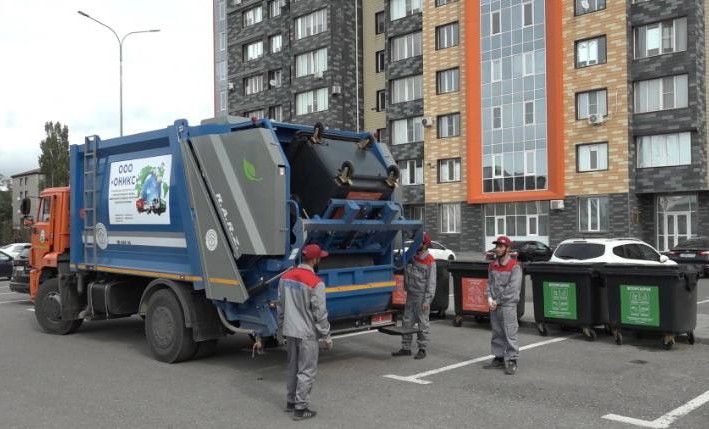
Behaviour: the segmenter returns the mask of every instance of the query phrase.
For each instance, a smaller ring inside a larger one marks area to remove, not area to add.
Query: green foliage
[[[59,122],[47,122],[45,125],[46,138],[40,142],[41,153],[38,160],[41,172],[44,176],[44,180],[40,185],[40,189],[47,187],[51,187],[68,186],[69,180],[69,131],[66,125],[62,126]]]
[[[12,190],[0,191],[0,245],[12,242],[13,235],[12,234]]]

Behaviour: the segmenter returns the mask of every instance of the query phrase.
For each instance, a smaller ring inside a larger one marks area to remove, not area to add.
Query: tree
[[[9,188],[7,191],[0,191],[0,244],[4,244],[12,242],[12,192]]]
[[[68,186],[69,176],[69,131],[66,125],[62,126],[59,122],[47,122],[45,125],[46,138],[40,144],[41,153],[38,160],[41,172],[44,176],[44,180],[40,188],[47,187]]]

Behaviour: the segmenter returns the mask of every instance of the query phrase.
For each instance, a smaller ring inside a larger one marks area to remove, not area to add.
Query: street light
[[[77,13],[103,26],[111,31],[114,35],[119,45],[119,85],[120,117],[120,136],[123,136],[123,81],[122,77],[123,61],[123,43],[128,36],[134,34],[159,32],[161,29],[156,29],[133,31],[126,34],[121,38],[111,27],[81,11],[77,11]]]

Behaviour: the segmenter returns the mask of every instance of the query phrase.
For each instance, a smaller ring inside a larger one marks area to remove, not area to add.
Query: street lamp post
[[[146,33],[159,32],[161,29],[155,29],[127,32],[122,38],[118,36],[115,30],[109,26],[81,11],[77,11],[77,13],[97,23],[110,30],[114,35],[119,45],[119,87],[120,119],[120,136],[123,136],[123,63],[123,43],[128,36],[133,34]]]

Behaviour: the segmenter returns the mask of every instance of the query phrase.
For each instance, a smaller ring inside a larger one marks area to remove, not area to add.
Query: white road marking
[[[27,308],[26,310],[28,311],[35,312],[35,309],[33,308]]]
[[[470,360],[461,362],[444,367],[423,372],[408,376],[390,375],[385,375],[382,377],[424,385],[433,383],[431,381],[423,380],[421,379],[423,378],[466,366],[488,360],[493,358],[493,355],[487,355]],[[534,348],[563,341],[571,337],[569,336],[565,336],[539,342],[520,347],[520,351],[528,350]]]
[[[694,410],[709,402],[709,391],[707,391],[683,405],[675,409],[653,421],[642,420],[629,417],[612,414],[609,414],[602,417],[604,419],[620,422],[642,427],[661,429],[667,428],[680,418],[688,414]]]
[[[709,299],[705,299],[707,300],[698,301],[698,305],[699,304],[709,303]]]
[[[0,295],[17,294],[19,293],[15,292],[0,292]]]
[[[338,339],[356,336],[373,333],[378,332],[380,332],[378,330],[374,329],[375,330],[370,330],[357,332],[346,334],[333,336],[333,340]]]
[[[32,302],[28,299],[22,299],[24,300],[20,300],[4,301],[0,302],[0,304],[16,303],[21,302]]]

